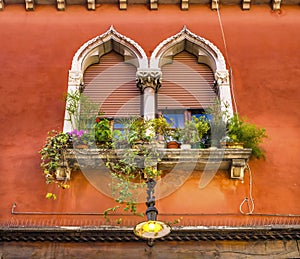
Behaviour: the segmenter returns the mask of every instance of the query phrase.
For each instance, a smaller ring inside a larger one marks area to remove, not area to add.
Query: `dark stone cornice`
[[[20,241],[33,242],[110,242],[139,242],[144,241],[135,236],[133,232],[133,228],[125,227],[113,227],[106,226],[101,227],[0,227],[0,242],[16,242]],[[215,241],[220,240],[229,241],[233,240],[240,241],[279,240],[300,240],[300,225],[295,225],[287,226],[273,226],[251,227],[181,227],[174,227],[169,235],[157,241]]]

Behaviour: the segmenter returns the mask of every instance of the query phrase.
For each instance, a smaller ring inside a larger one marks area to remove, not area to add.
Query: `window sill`
[[[188,167],[194,170],[230,170],[230,177],[233,179],[243,180],[244,176],[244,171],[251,155],[252,149],[240,148],[226,148],[224,149],[191,149],[187,150],[177,149],[157,149],[161,154],[161,160],[158,164],[158,169],[163,170],[170,170],[176,166],[176,169],[184,168]],[[64,155],[64,161],[66,161],[72,170],[78,170],[81,168],[98,168],[99,170],[105,166],[105,161],[108,154],[111,157],[121,157],[125,150],[119,149],[115,150],[103,149],[67,149]]]

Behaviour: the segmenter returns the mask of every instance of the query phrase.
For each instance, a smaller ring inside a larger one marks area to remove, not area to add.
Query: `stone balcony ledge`
[[[253,149],[239,148],[227,148],[223,149],[211,148],[206,149],[190,149],[186,150],[180,149],[157,149],[157,151],[160,155],[160,160],[157,165],[159,170],[172,170],[176,165],[176,169],[192,168],[194,170],[230,170],[230,175],[232,179],[236,179],[243,180],[244,176],[244,171]],[[67,149],[64,155],[64,160],[72,169],[89,168],[97,168],[100,170],[104,167],[108,156],[112,159],[117,158],[121,158],[125,153],[125,149],[96,149],[92,148],[82,149],[75,149]],[[143,154],[138,158],[143,159]]]

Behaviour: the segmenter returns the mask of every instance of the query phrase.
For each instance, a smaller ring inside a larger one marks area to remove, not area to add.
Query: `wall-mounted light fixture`
[[[157,217],[158,211],[155,206],[155,203],[154,188],[157,182],[153,179],[151,178],[147,180],[147,193],[148,195],[146,203],[147,207],[146,213],[147,217],[147,221],[142,222],[136,225],[134,229],[134,233],[138,236],[145,239],[152,240],[163,237],[167,235],[171,232],[171,227],[165,223],[160,221],[157,221]]]

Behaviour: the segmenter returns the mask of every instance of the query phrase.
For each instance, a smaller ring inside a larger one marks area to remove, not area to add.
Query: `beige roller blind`
[[[205,108],[212,106],[217,95],[214,90],[214,76],[212,71],[209,66],[197,62],[197,58],[193,55],[185,51],[184,51],[174,56],[172,64],[167,64],[162,67],[162,85],[157,94],[158,108],[159,110],[170,109],[176,109],[180,108],[184,109]]]
[[[140,94],[139,90],[136,86],[135,77],[136,79],[136,68],[132,65],[124,62],[122,56],[113,51],[101,57],[100,62],[87,68],[84,74],[84,89],[83,94],[91,98],[96,103],[99,105],[99,109],[109,117],[125,117],[131,115],[140,115]]]

